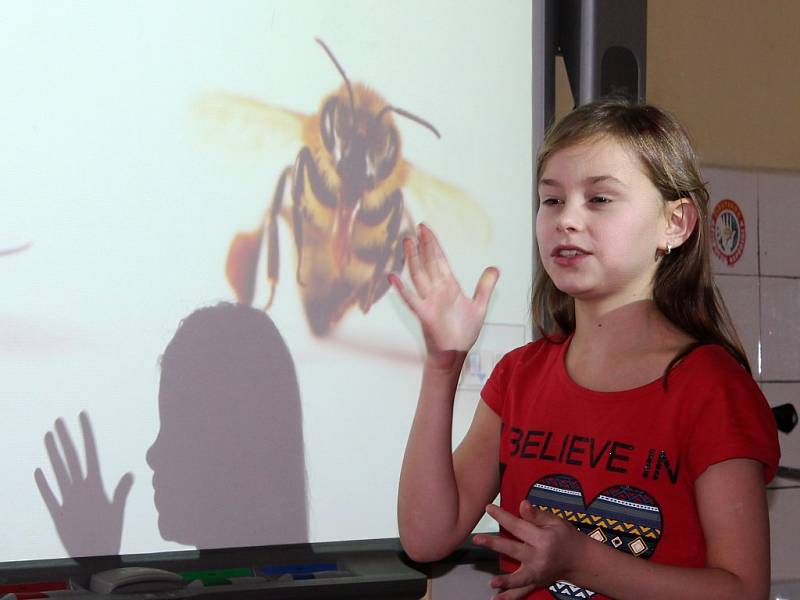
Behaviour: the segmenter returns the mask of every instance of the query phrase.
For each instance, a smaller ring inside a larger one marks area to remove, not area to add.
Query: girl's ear
[[[681,198],[667,203],[667,226],[665,232],[665,247],[668,241],[671,248],[675,248],[683,244],[691,235],[698,223],[698,212],[696,206],[690,198]]]

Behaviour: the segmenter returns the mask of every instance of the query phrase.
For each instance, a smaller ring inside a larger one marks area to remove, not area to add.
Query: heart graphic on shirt
[[[586,504],[580,482],[570,475],[555,474],[540,478],[530,489],[527,498],[530,503],[541,510],[552,513],[572,524],[582,533],[613,548],[647,560],[653,554],[661,536],[662,528],[661,512],[654,498],[640,489],[630,486],[614,486],[600,492],[590,504]],[[550,586],[549,590],[553,596],[559,600],[583,599],[592,597],[595,593],[565,581],[560,581]]]

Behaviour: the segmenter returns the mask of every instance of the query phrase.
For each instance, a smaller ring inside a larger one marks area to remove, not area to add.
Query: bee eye
[[[390,128],[383,141],[378,160],[379,167],[378,172],[378,176],[380,180],[387,178],[391,173],[397,163],[399,154],[398,147],[398,134],[394,128]]]
[[[328,152],[333,153],[336,143],[336,120],[337,104],[335,98],[328,101],[325,105],[321,113],[320,120],[320,131],[323,142]]]

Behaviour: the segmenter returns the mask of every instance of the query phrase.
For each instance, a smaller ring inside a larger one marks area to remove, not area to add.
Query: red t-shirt
[[[559,344],[539,340],[508,353],[497,365],[482,391],[482,399],[501,417],[500,484],[501,505],[514,515],[526,496],[530,502],[572,522],[582,532],[621,551],[662,563],[687,567],[704,567],[707,554],[694,496],[694,481],[712,464],[732,458],[748,457],[764,463],[765,482],[773,477],[780,457],[775,420],[765,399],[751,376],[721,346],[707,345],[695,349],[672,369],[665,392],[661,379],[634,389],[617,392],[597,392],[581,387],[568,376],[564,360],[569,341]],[[606,598],[561,581],[531,594],[528,598]],[[501,557],[502,570],[513,571],[517,565],[507,557]],[[734,527],[746,526],[746,522],[730,524]]]

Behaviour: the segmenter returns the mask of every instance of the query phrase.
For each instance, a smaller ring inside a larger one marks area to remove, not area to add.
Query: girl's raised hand
[[[526,499],[520,504],[520,518],[494,505],[487,506],[487,513],[517,539],[481,534],[474,537],[474,542],[511,558],[520,563],[519,568],[512,573],[494,577],[490,583],[493,588],[504,590],[495,597],[500,600],[515,600],[523,598],[538,587],[543,587],[562,579],[568,579],[575,566],[580,562],[580,550],[589,538],[581,534],[561,518],[533,507]]]
[[[451,269],[437,238],[427,226],[420,224],[418,240],[407,238],[403,240],[405,255],[414,290],[407,289],[396,274],[389,274],[389,281],[397,290],[409,308],[420,321],[429,357],[435,358],[448,351],[468,351],[477,339],[486,313],[490,297],[499,276],[498,270],[493,267],[486,268],[478,281],[472,298],[465,296]]]

